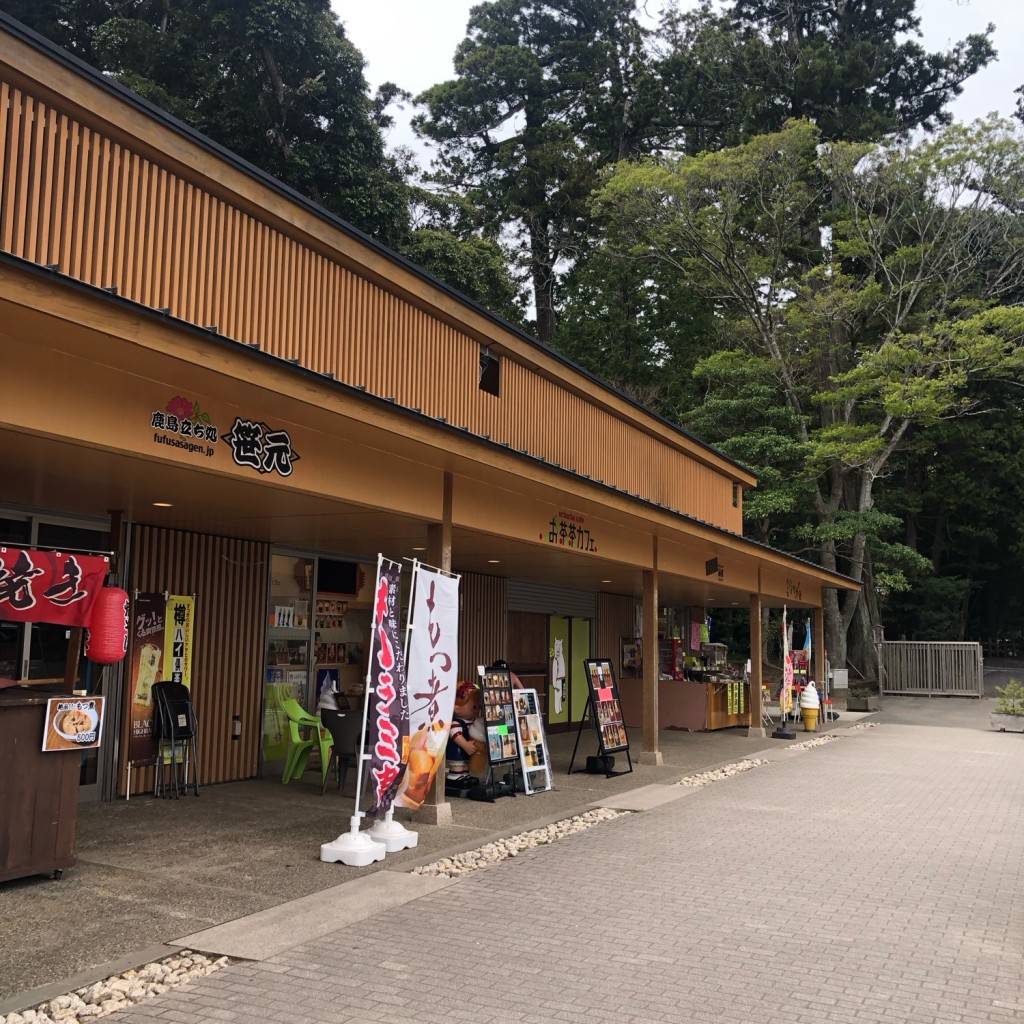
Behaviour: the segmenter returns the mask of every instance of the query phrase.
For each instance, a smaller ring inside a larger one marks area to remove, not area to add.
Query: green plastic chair
[[[288,720],[290,742],[281,784],[286,784],[295,778],[301,778],[305,771],[313,748],[318,746],[320,754],[322,782],[326,777],[330,762],[330,753],[332,742],[330,734],[323,726],[319,718],[306,712],[294,698],[288,698],[281,701],[281,706]],[[310,730],[308,737],[302,734],[306,729]]]

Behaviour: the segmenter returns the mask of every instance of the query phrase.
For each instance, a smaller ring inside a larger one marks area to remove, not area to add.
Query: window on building
[[[740,486],[734,482],[732,486],[732,505],[735,509],[739,507]]]
[[[485,349],[480,350],[479,388],[483,391],[495,396],[499,396],[500,390],[500,359]]]

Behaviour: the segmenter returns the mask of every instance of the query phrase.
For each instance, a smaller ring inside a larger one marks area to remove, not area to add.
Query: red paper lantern
[[[100,592],[93,608],[85,641],[85,655],[89,660],[99,664],[111,664],[122,660],[127,654],[130,600],[128,593],[121,588],[104,587]]]

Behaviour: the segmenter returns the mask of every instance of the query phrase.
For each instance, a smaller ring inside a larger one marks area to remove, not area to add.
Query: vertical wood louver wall
[[[100,288],[115,288],[121,296],[270,353],[423,412],[642,497],[741,533],[741,508],[733,505],[732,481],[663,440],[612,414],[604,405],[600,389],[580,378],[577,392],[507,357],[502,363],[500,399],[478,389],[479,342],[346,268],[326,253],[263,222],[258,216],[213,194],[204,180],[193,182],[4,81],[0,83],[0,249]]]
[[[192,692],[201,734],[202,784],[252,778],[258,773],[261,729],[261,707],[269,553],[269,547],[264,543],[137,525],[133,526],[130,586],[131,591],[196,595]],[[153,787],[152,768],[132,773],[132,792],[147,792]],[[230,738],[233,715],[241,715],[242,735],[236,742]],[[124,793],[125,779],[123,771],[120,791]]]
[[[623,639],[633,637],[635,628],[635,614],[636,600],[632,597],[624,595],[602,594],[597,594],[596,656],[610,659],[615,669],[616,676],[621,677],[620,645]]]
[[[486,665],[507,650],[507,579],[471,573],[461,575],[460,586],[459,661],[461,679],[476,679],[476,666],[482,664]]]

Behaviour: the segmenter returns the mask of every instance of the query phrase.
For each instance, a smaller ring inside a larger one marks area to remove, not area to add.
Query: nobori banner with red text
[[[93,607],[109,570],[109,559],[104,556],[94,556],[48,551],[0,547],[0,618],[11,621],[52,623],[76,627],[88,627]]]
[[[405,752],[409,735],[409,701],[399,619],[399,584],[401,565],[381,558],[374,590],[370,645],[370,691],[368,695],[369,734],[371,738],[370,775],[373,793],[373,803],[369,813],[372,818],[383,815],[391,808],[405,769]]]
[[[409,740],[405,771],[394,802],[400,807],[419,809],[442,763],[451,726],[458,676],[459,578],[446,575],[417,563],[414,568],[411,631],[407,675],[410,700]]]

